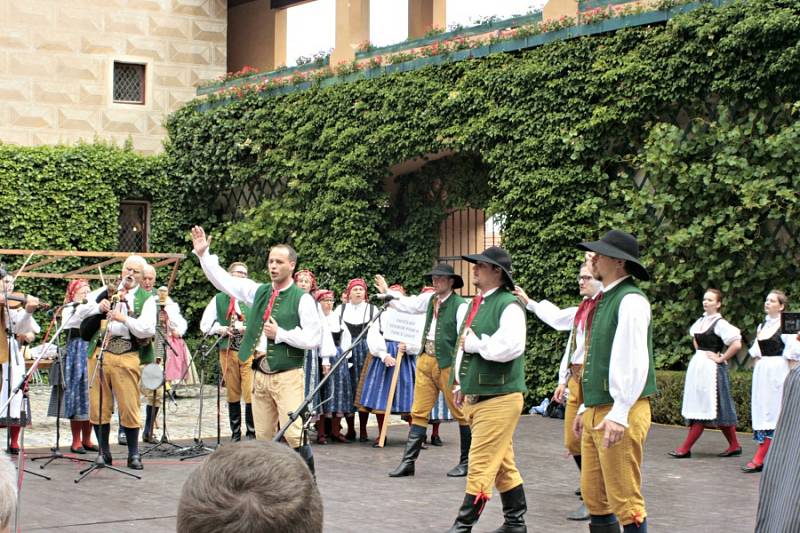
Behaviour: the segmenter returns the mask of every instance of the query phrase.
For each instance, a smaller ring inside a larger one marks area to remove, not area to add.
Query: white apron
[[[755,364],[752,380],[752,397],[751,404],[752,426],[754,430],[772,430],[776,428],[778,418],[780,414],[784,382],[790,370],[788,360],[781,356],[771,356],[767,357],[760,357]]]
[[[689,363],[686,374],[681,415],[687,420],[713,420],[717,418],[717,364],[708,357],[706,350],[697,350]]]
[[[0,408],[4,405],[8,399],[10,390],[14,388],[24,374],[25,370],[25,365],[22,352],[19,351],[16,341],[11,341],[11,352],[8,363],[2,365],[2,392],[0,392]],[[14,396],[8,407],[0,411],[0,419],[19,420],[20,414],[23,398],[22,391],[18,391]],[[10,371],[10,385],[9,382],[9,369]]]

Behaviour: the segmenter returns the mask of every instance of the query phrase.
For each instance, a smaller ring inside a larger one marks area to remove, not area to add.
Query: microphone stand
[[[198,436],[194,445],[184,450],[188,455],[180,458],[181,461],[207,455],[211,453],[220,446],[220,391],[221,375],[217,380],[217,427],[216,446],[213,448],[205,444],[203,440],[202,433],[203,403],[203,393],[205,373],[205,362],[208,355],[215,349],[224,336],[218,336],[214,343],[204,352],[202,350],[205,346],[206,335],[201,343],[200,349],[201,353],[200,360],[201,365],[200,372],[200,402],[197,429]],[[219,358],[217,358],[219,370]]]
[[[389,299],[378,308],[378,311],[366,325],[355,339],[352,340],[351,345],[348,349],[344,351],[335,363],[331,367],[327,374],[322,378],[314,389],[310,391],[301,404],[293,411],[288,414],[288,420],[286,424],[282,426],[273,438],[273,442],[279,442],[283,437],[288,428],[299,418],[303,416],[301,445],[308,445],[308,436],[309,426],[311,422],[311,412],[308,407],[315,396],[332,376],[341,364],[349,358],[349,354],[353,349],[363,338],[367,333],[369,329],[379,318],[388,307]]]
[[[168,342],[163,332],[163,326],[156,328],[156,338],[161,343],[163,351],[162,370],[162,434],[160,440],[153,446],[141,453],[142,457],[154,451],[161,451],[168,455],[177,451],[179,452],[185,448],[172,442],[168,438],[167,432],[166,411],[167,394],[166,385],[166,362],[169,349],[174,357],[178,357],[177,353],[174,349]],[[165,450],[159,449],[164,445],[171,446],[173,449]],[[159,312],[159,321],[161,321],[160,312],[164,308],[165,304],[158,303],[161,309]],[[154,398],[156,393],[153,391]],[[155,419],[152,423],[155,424]]]
[[[97,365],[92,377],[89,382],[91,387],[95,377],[99,377],[99,382],[95,385],[99,386],[99,405],[98,426],[100,434],[104,433],[102,415],[103,399],[104,370],[103,366],[105,350],[111,337],[111,320],[107,319],[106,327],[103,335],[103,339],[97,357]],[[77,484],[88,476],[88,475],[97,470],[106,469],[132,477],[141,480],[141,476],[135,474],[118,468],[106,463],[103,456],[102,441],[98,445],[99,450],[96,458],[91,466],[79,472],[79,477],[73,481]],[[114,302],[112,308],[112,312],[116,310],[119,303],[119,289],[112,299]]]

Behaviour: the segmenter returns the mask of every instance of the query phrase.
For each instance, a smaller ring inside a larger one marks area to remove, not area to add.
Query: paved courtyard
[[[463,496],[464,480],[447,478],[444,473],[454,465],[458,454],[456,424],[443,424],[441,433],[446,446],[422,451],[415,478],[390,479],[385,475],[399,461],[407,429],[402,423],[391,426],[387,447],[382,450],[358,443],[315,446],[318,480],[324,503],[326,532],[360,532],[445,531],[451,524]],[[202,459],[181,462],[176,458],[147,456],[141,481],[108,471],[96,472],[78,485],[73,482],[83,465],[60,460],[41,470],[38,463],[26,462],[29,469],[51,475],[51,482],[25,475],[22,502],[22,531],[96,532],[105,531],[174,531],[177,502],[183,481]],[[742,474],[738,468],[747,458],[718,459],[715,454],[726,446],[723,436],[708,430],[695,447],[692,460],[674,460],[665,455],[686,435],[682,428],[654,425],[650,432],[644,469],[645,486],[651,529],[664,532],[686,532],[696,530],[699,523],[706,532],[744,533],[753,531],[759,476]],[[522,417],[514,439],[518,464],[525,480],[529,509],[526,518],[530,532],[587,532],[586,524],[566,521],[563,516],[577,506],[578,500],[573,494],[578,482],[576,467],[559,445],[563,422],[534,415]],[[169,428],[172,438],[192,438],[198,402],[196,398],[182,398],[170,410]],[[37,415],[35,429],[28,432],[28,458],[45,454],[52,439],[52,423]],[[503,521],[499,498],[492,498],[475,532],[491,531]],[[215,399],[213,394],[205,399],[204,435],[212,442]],[[33,393],[35,413],[46,395],[35,388]],[[739,435],[748,456],[755,449],[747,435]],[[114,446],[116,463],[124,464],[124,449]],[[226,414],[223,397],[223,424]]]

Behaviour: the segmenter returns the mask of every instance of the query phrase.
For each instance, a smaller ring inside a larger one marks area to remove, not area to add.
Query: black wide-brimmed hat
[[[637,278],[645,281],[650,279],[649,274],[644,266],[639,262],[639,246],[637,240],[633,235],[617,230],[611,230],[602,236],[600,240],[591,242],[584,242],[577,245],[578,249],[594,252],[609,257],[626,261],[626,270]]]
[[[432,282],[432,276],[446,276],[450,277],[454,280],[453,289],[458,289],[464,286],[463,278],[459,275],[455,273],[453,268],[451,265],[444,263],[438,263],[433,269],[433,270],[425,274],[425,277],[428,282]]]
[[[484,262],[501,268],[504,274],[506,285],[508,289],[513,291],[515,287],[512,276],[511,258],[507,251],[502,248],[495,246],[485,249],[481,254],[461,255],[462,259],[471,263]]]

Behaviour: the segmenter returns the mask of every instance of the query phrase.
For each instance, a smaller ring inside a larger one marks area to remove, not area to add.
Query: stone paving
[[[329,532],[362,532],[445,531],[451,524],[463,496],[464,480],[447,478],[444,473],[455,464],[458,452],[456,424],[442,424],[442,437],[446,446],[424,450],[417,464],[417,476],[392,480],[385,475],[399,462],[407,429],[400,423],[390,429],[387,445],[383,450],[359,443],[314,446],[318,478],[325,508],[325,530]],[[142,481],[108,471],[96,472],[76,486],[73,481],[83,465],[59,460],[41,471],[36,463],[27,462],[27,468],[53,476],[50,482],[28,475],[24,478],[21,530],[66,532],[135,531],[161,532],[174,531],[177,502],[183,481],[202,459],[181,462],[176,458],[147,456]],[[652,531],[687,533],[701,527],[706,532],[744,533],[753,531],[759,476],[740,473],[739,467],[755,449],[748,435],[739,435],[744,448],[744,457],[721,459],[714,455],[726,446],[721,433],[708,430],[695,447],[692,460],[673,460],[665,454],[686,436],[683,428],[653,425],[648,439],[643,475]],[[534,415],[522,417],[515,436],[515,452],[525,483],[529,509],[526,517],[529,532],[587,532],[585,523],[570,522],[562,518],[579,504],[573,493],[578,483],[577,469],[561,448],[562,422]],[[168,421],[172,438],[192,436],[197,409],[197,399],[178,399],[178,408]],[[499,498],[493,498],[475,529],[476,533],[495,529],[503,521]],[[213,430],[215,396],[205,397],[204,435],[210,437]],[[28,443],[52,441],[40,417]],[[124,449],[114,446],[115,462],[124,464]],[[29,446],[29,457],[48,453],[46,449],[32,450]]]

